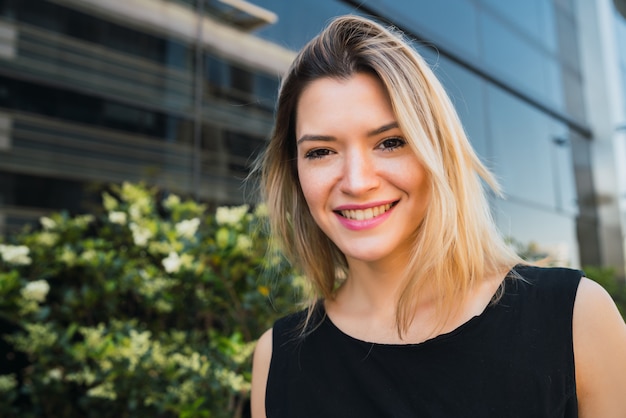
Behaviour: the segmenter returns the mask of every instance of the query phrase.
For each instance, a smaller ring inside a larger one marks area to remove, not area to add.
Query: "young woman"
[[[497,192],[497,183],[472,150],[447,95],[425,62],[400,35],[360,16],[338,17],[300,52],[283,81],[279,97],[275,129],[261,163],[262,184],[274,231],[286,254],[313,284],[317,297],[306,310],[280,320],[260,338],[254,357],[252,389],[253,418],[354,417],[572,417],[611,418],[626,417],[626,327],[608,293],[573,269],[529,267],[511,251],[495,230],[481,180]]]

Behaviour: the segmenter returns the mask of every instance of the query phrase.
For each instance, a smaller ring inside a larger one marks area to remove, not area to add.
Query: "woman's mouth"
[[[336,211],[342,216],[348,219],[360,221],[372,219],[383,214],[392,208],[397,202],[390,203],[365,209],[353,209]]]

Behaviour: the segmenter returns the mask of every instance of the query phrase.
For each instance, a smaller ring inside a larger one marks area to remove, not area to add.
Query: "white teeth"
[[[371,219],[378,216],[383,214],[391,208],[392,204],[387,204],[376,207],[370,208],[363,210],[344,210],[339,212],[346,218],[359,221]]]

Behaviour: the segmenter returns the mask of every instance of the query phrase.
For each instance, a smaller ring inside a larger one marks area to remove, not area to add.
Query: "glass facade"
[[[415,45],[433,66],[453,100],[471,140],[484,162],[493,170],[504,188],[505,199],[493,199],[494,215],[503,233],[523,243],[537,242],[572,265],[602,263],[598,233],[598,205],[593,182],[594,163],[590,155],[595,133],[589,123],[580,53],[579,9],[572,0],[532,0],[505,3],[499,0],[368,0],[364,1],[328,0],[292,2],[281,0],[254,0],[255,11],[236,9],[218,0],[153,0],[154,10],[176,9],[166,24],[141,19],[142,11],[127,17],[119,0],[111,0],[98,7],[81,7],[82,1],[0,0],[0,228],[12,228],[49,210],[64,207],[79,211],[95,196],[98,185],[113,181],[144,181],[215,204],[234,204],[244,202],[241,185],[254,156],[269,135],[280,74],[289,64],[272,56],[290,57],[334,16],[346,13],[360,13],[393,23],[417,40]],[[616,13],[616,37],[619,41],[621,78],[626,80],[626,24]],[[62,190],[55,200],[40,192],[24,197],[33,190]],[[192,25],[202,15],[211,25]],[[236,45],[218,39],[240,39]],[[626,98],[626,81],[621,94]]]
[[[3,229],[14,229],[51,209],[67,208],[78,211],[86,208],[78,196],[93,196],[86,192],[108,182],[143,181],[216,204],[242,203],[241,183],[248,171],[252,155],[258,150],[271,129],[273,107],[280,76],[232,60],[209,48],[198,49],[198,43],[183,40],[168,33],[125,24],[123,19],[113,19],[41,0],[0,0],[0,117],[7,127],[6,139],[0,142],[0,174],[4,178],[0,191],[1,223]],[[57,204],[50,206],[42,196],[41,202],[34,198],[39,187],[51,190],[69,188],[81,191],[73,194],[59,194]],[[192,13],[196,4],[180,4]]]

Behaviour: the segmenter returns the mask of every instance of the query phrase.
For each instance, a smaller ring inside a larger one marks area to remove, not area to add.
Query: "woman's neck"
[[[348,260],[348,276],[346,280],[338,291],[337,298],[343,298],[346,302],[351,301],[355,308],[367,309],[369,313],[373,311],[387,312],[395,306],[407,272],[406,267],[409,261],[407,256],[398,255],[374,262],[366,262],[358,260]]]
[[[427,281],[421,288],[414,305],[413,319],[403,338],[399,338],[396,319],[399,293],[404,290],[404,270],[385,268],[369,263],[351,263],[348,278],[338,290],[335,298],[326,302],[326,310],[331,320],[341,329],[348,334],[365,341],[395,343],[420,342],[438,334],[451,331],[483,311],[490,301],[506,274],[505,270],[492,274],[475,284],[451,316],[441,323],[437,307],[438,296],[434,288]]]

